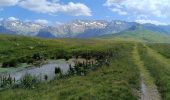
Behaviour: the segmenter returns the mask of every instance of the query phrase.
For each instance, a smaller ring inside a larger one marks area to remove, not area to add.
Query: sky
[[[131,21],[141,23],[150,23],[158,25],[165,25],[170,24],[170,0],[0,0],[0,20],[5,19],[17,20],[19,19],[25,21],[33,21],[38,23],[49,24],[60,24],[74,20],[78,19],[83,20],[87,19],[88,20],[116,20]]]

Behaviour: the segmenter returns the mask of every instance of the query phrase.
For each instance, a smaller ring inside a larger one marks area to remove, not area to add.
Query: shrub
[[[8,67],[8,62],[3,62],[2,65],[3,69],[4,68]]]
[[[1,81],[0,79],[0,87],[7,88],[11,87],[12,86],[14,82],[11,76],[9,75],[8,77],[2,76],[4,77],[0,77]]]
[[[47,80],[48,80],[48,75],[44,75],[44,79]]]
[[[10,61],[9,62],[9,66],[12,67],[16,67],[18,62],[16,61],[18,60],[14,59]]]
[[[69,66],[69,73],[70,75],[74,75],[75,73],[75,72],[74,68],[70,65]]]
[[[13,60],[7,61],[2,63],[2,67],[4,68],[9,67],[16,67],[18,62],[17,61],[16,59],[11,59]]]
[[[43,54],[39,53],[34,53],[36,54],[33,54],[32,58],[36,60],[40,60],[44,58]]]
[[[21,80],[21,86],[24,88],[34,88],[35,84],[38,83],[38,80],[34,77],[29,74],[26,74]]]
[[[56,67],[55,70],[55,74],[61,74],[61,69],[58,67]]]

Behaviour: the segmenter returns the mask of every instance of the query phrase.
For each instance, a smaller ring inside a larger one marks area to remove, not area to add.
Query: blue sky
[[[170,22],[169,18],[170,16],[170,9],[169,4],[170,6],[170,0],[118,0],[0,0],[0,19],[4,18],[19,19],[20,19],[24,21],[34,21],[47,23],[52,24],[58,23],[57,24],[77,19],[83,19],[104,20],[116,20],[135,21],[141,23],[151,23],[159,25],[160,24],[169,24]]]

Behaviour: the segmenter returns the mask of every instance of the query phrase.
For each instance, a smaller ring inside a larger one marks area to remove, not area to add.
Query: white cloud
[[[29,10],[41,13],[55,14],[59,12],[66,13],[70,15],[77,16],[91,16],[91,12],[90,8],[89,8],[85,5],[81,3],[76,3],[70,2],[67,4],[63,4],[57,3],[60,1],[56,0],[51,1],[45,0],[36,0],[36,3],[35,0],[24,0],[20,2],[19,5],[24,8]]]
[[[170,0],[139,0],[141,1],[137,0],[106,0],[106,3],[104,5],[109,7],[110,9],[117,8],[115,9],[120,9],[121,11],[128,12],[130,14],[140,15],[153,16],[164,18],[170,17],[170,5],[169,7],[170,3]]]
[[[110,9],[113,10],[111,11],[118,13],[120,15],[127,15],[127,12],[123,11],[122,10],[117,8]]]
[[[85,4],[81,3],[76,3],[70,2],[67,4],[62,4],[61,5],[60,0],[0,0],[0,9],[4,8],[2,7],[11,6],[19,6],[21,7],[35,12],[42,13],[53,14],[51,15],[55,14],[60,13],[58,12],[64,13],[75,16],[91,16],[91,12],[90,8],[88,8]]]
[[[110,6],[111,6],[115,3],[121,3],[122,1],[126,1],[124,0],[106,0],[106,3],[103,5]]]
[[[17,4],[19,1],[20,0],[0,0],[0,7],[8,6],[12,6]]]
[[[141,19],[134,21],[141,24],[151,23],[149,24],[162,25],[168,25],[165,23],[154,20],[144,19]]]
[[[50,23],[46,20],[42,19],[37,19],[36,21],[35,19],[35,23],[41,24],[42,25],[46,25]]]
[[[8,20],[12,21],[19,20],[18,18],[13,17],[9,17]]]

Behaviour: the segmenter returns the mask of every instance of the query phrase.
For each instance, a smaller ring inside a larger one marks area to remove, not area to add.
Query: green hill
[[[115,34],[105,35],[100,37],[100,38],[107,39],[113,39],[111,38],[118,39],[123,39],[131,41],[136,41],[149,42],[164,43],[170,43],[170,36],[164,33],[155,32],[150,30],[145,29],[142,27],[137,27],[137,28],[126,30],[126,31]]]

